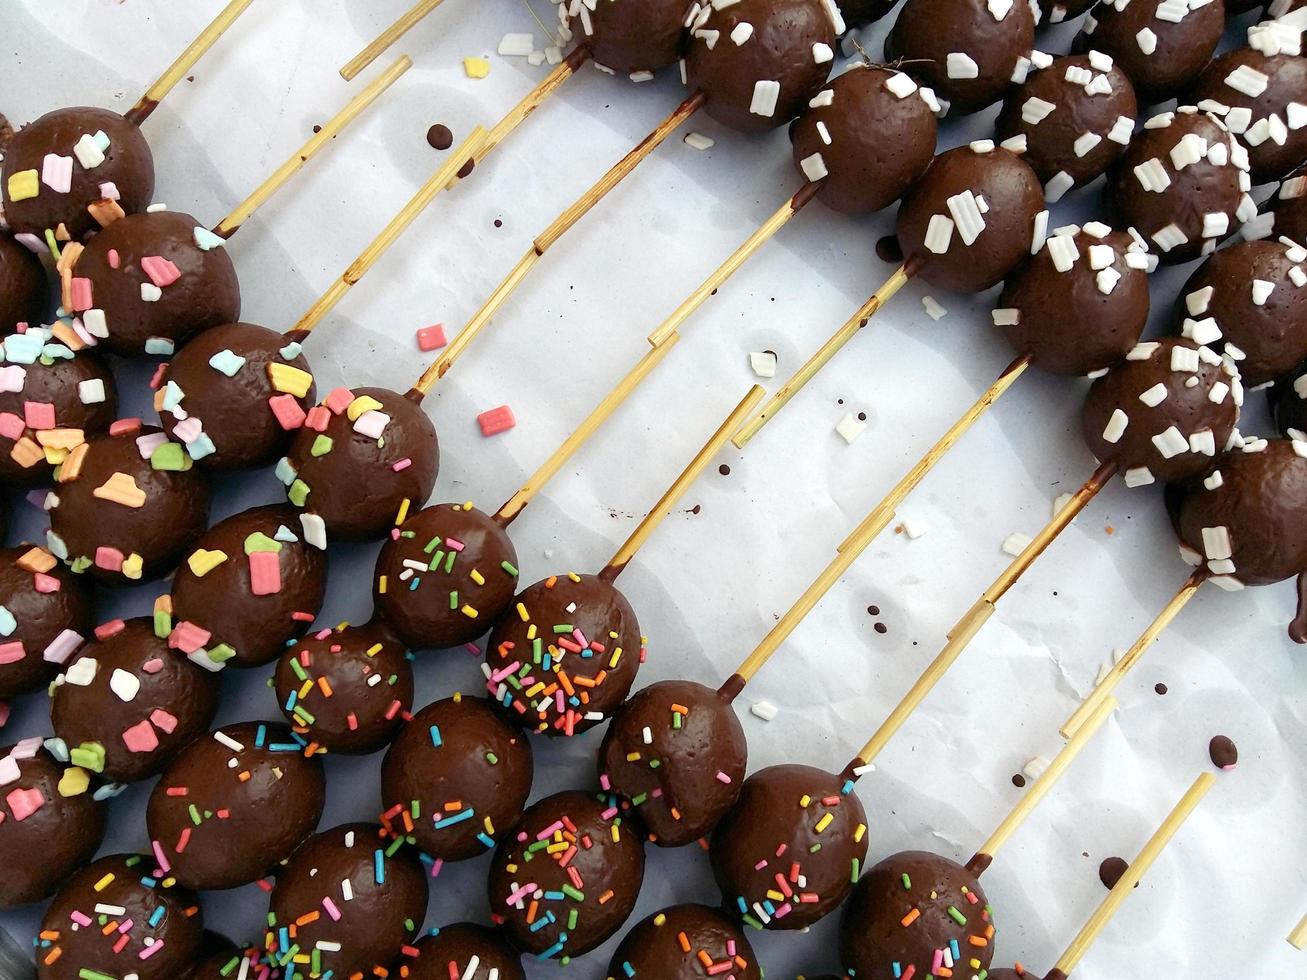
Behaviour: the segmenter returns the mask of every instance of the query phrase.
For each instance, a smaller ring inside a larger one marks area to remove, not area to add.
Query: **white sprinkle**
[[[119,699],[125,702],[131,702],[139,691],[141,685],[138,677],[120,668],[115,668],[110,677],[109,688]]]
[[[995,326],[1015,326],[1020,324],[1021,320],[1021,314],[1019,308],[996,308],[991,313],[992,319]],[[1307,380],[1307,375],[1304,375],[1304,380]]]
[[[837,433],[849,444],[857,439],[867,427],[867,423],[858,419],[851,413],[846,413],[837,424],[835,428]]]
[[[1030,252],[1033,255],[1038,254],[1046,242],[1049,213],[1046,209],[1040,211],[1035,217],[1034,227]]]
[[[1021,112],[1023,122],[1030,125],[1037,125],[1057,108],[1055,104],[1039,98],[1031,96],[1023,104]]]
[[[1145,130],[1153,130],[1166,128],[1170,126],[1174,120],[1175,112],[1163,112],[1156,114],[1148,119],[1144,124]]]
[[[763,720],[768,722],[772,720],[777,716],[778,710],[775,705],[767,701],[758,701],[751,705],[750,710],[753,715]]]
[[[946,203],[956,225],[958,233],[965,245],[970,246],[975,242],[986,225],[975,194],[969,189],[946,199]]]
[[[1013,532],[1004,539],[1001,546],[1003,552],[1013,557],[1019,556],[1030,544],[1032,540],[1029,535],[1019,532]]]
[[[106,394],[103,380],[97,378],[78,382],[78,390],[79,400],[84,404],[99,404],[105,401]]]
[[[1135,488],[1150,485],[1155,482],[1155,478],[1151,471],[1148,467],[1141,466],[1127,469],[1124,475],[1123,480],[1126,486],[1130,488]]]
[[[1115,409],[1104,430],[1102,436],[1105,441],[1111,444],[1116,444],[1124,434],[1129,424],[1129,417],[1121,408]]]
[[[963,52],[949,52],[946,59],[946,69],[947,77],[951,79],[974,79],[979,77],[979,68],[976,62],[967,54]]]
[[[1110,55],[1096,50],[1090,50],[1087,54],[1088,61],[1095,70],[1106,73],[1112,71],[1114,64],[1114,60]]]
[[[1214,292],[1214,286],[1208,285],[1186,294],[1185,299],[1186,307],[1190,315],[1197,316],[1207,311]]]
[[[1102,141],[1103,137],[1096,133],[1090,132],[1085,132],[1074,141],[1073,146],[1073,151],[1078,158],[1082,158],[1099,145]]]
[[[529,33],[506,33],[500,40],[497,50],[497,55],[511,57],[527,57],[535,51],[534,36]]]
[[[1182,325],[1182,336],[1203,345],[1214,343],[1222,338],[1223,334],[1215,318],[1210,316],[1201,319],[1185,318]]]
[[[227,735],[224,731],[219,730],[214,732],[213,738],[231,751],[236,752],[244,751],[244,746],[239,742]]]
[[[1046,247],[1050,258],[1055,269],[1059,272],[1064,273],[1070,271],[1073,267],[1080,254],[1073,237],[1069,235],[1055,235],[1047,240]]]
[[[1300,288],[1307,283],[1307,274],[1298,266],[1293,266],[1288,270],[1288,275],[1294,286]]]
[[[780,83],[776,81],[760,80],[755,83],[750,109],[751,113],[766,117],[774,116],[780,93]]]
[[[1227,526],[1219,526],[1215,527],[1204,527],[1201,531],[1204,556],[1210,560],[1221,560],[1231,558],[1233,554],[1231,537]]]
[[[1251,285],[1252,301],[1255,306],[1263,306],[1274,290],[1274,283],[1270,281],[1259,279],[1253,279]]]
[[[1151,438],[1152,442],[1164,459],[1169,459],[1189,450],[1189,442],[1175,426],[1171,426]]]
[[[926,313],[934,320],[937,321],[947,315],[947,310],[932,297],[925,294],[922,298],[922,303]]]
[[[828,171],[822,155],[819,151],[803,159],[799,166],[809,181],[818,182],[828,176]]]
[[[1093,78],[1093,72],[1088,69],[1074,65],[1068,65],[1064,74],[1064,79],[1071,84],[1084,88]]]
[[[1211,428],[1206,428],[1190,434],[1189,443],[1190,452],[1213,457],[1216,453],[1216,447],[1214,434]]]
[[[1050,203],[1057,203],[1068,191],[1074,187],[1074,179],[1064,171],[1059,171],[1051,177],[1044,187],[1045,199]]]
[[[832,138],[825,122],[819,120],[816,124],[816,129],[820,138],[826,146],[832,145]]]
[[[1171,180],[1163,163],[1158,158],[1154,157],[1134,167],[1133,172],[1141,187],[1147,192],[1159,193],[1170,186]]]
[[[731,32],[730,39],[738,46],[742,46],[754,35],[754,28],[752,24],[747,22],[738,22]]]
[[[834,93],[833,89],[825,89],[812,98],[809,102],[809,107],[814,109],[819,108],[828,107],[833,104],[834,97]]]
[[[1023,772],[1030,780],[1038,780],[1047,770],[1050,764],[1048,760],[1041,756],[1037,756],[1026,763],[1023,768]]]
[[[1229,386],[1224,382],[1217,381],[1213,384],[1208,394],[1208,400],[1213,403],[1218,404],[1223,403],[1230,390]]]
[[[1096,271],[1110,267],[1114,264],[1116,255],[1115,250],[1109,245],[1095,244],[1089,246],[1088,251],[1090,268]]]
[[[1015,154],[1020,155],[1024,154],[1027,150],[1028,146],[1028,138],[1026,133],[1019,133],[999,143],[1001,147]]]
[[[1287,104],[1286,111],[1286,122],[1289,129],[1295,131],[1307,124],[1307,106],[1295,101]],[[1303,178],[1294,178],[1292,182],[1299,182]]]
[[[1119,116],[1107,136],[1108,139],[1121,145],[1128,145],[1131,139],[1135,123],[1134,119],[1124,116]]]
[[[1227,234],[1229,226],[1229,215],[1223,212],[1210,212],[1203,215],[1202,237],[1206,239],[1223,237]]]
[[[140,297],[143,302],[157,302],[162,296],[162,289],[151,282],[142,282],[140,285]]]
[[[1140,342],[1126,356],[1126,361],[1145,361],[1150,359],[1154,353],[1161,345],[1157,342]]]
[[[1208,146],[1207,140],[1193,132],[1184,135],[1171,149],[1169,155],[1171,161],[1176,170],[1181,171],[1191,165],[1204,160],[1207,156]]]
[[[1200,357],[1199,350],[1182,345],[1177,345],[1171,348],[1171,358],[1170,367],[1172,371],[1193,373],[1198,371],[1200,367]]]
[[[1100,271],[1096,274],[1096,286],[1100,293],[1104,295],[1111,295],[1122,277],[1121,273],[1113,268],[1108,268]]]
[[[1010,80],[1011,84],[1016,85],[1022,85],[1027,80],[1032,63],[1029,59],[1023,56],[1019,56],[1016,61]]]
[[[834,52],[830,46],[823,42],[818,42],[813,45],[812,51],[815,64],[825,64],[834,60]]]
[[[969,149],[976,154],[982,155],[990,153],[995,150],[995,144],[993,140],[986,139],[972,141],[968,145]],[[978,198],[982,203],[982,211],[987,213],[988,207],[983,204],[983,198]]]
[[[764,352],[749,352],[749,365],[757,377],[764,378],[773,378],[776,372],[777,362],[777,355],[769,351]]]
[[[1148,407],[1155,407],[1167,399],[1168,395],[1168,390],[1166,384],[1159,382],[1138,396],[1140,401]]]
[[[1190,11],[1188,0],[1163,0],[1156,8],[1154,16],[1161,21],[1180,24]]]
[[[909,76],[902,72],[894,72],[884,83],[886,89],[898,98],[903,99],[917,91],[917,85]]]
[[[939,214],[934,214],[929,222],[923,243],[925,248],[935,254],[944,254],[949,250],[954,229],[954,221],[947,216]]]
[[[910,517],[905,517],[900,519],[900,524],[906,536],[911,540],[915,540],[925,535],[930,530],[929,526],[926,522]]]
[[[715,144],[715,140],[704,134],[696,132],[690,132],[685,135],[684,139],[684,143],[693,149],[703,151],[712,148]]]
[[[1157,34],[1149,28],[1145,27],[1137,32],[1135,36],[1138,46],[1141,52],[1146,55],[1151,55],[1155,52],[1157,45]]]
[[[1224,485],[1223,477],[1220,470],[1215,470],[1204,479],[1203,484],[1206,489],[1210,491],[1214,491]]]
[[[1225,85],[1251,98],[1259,98],[1266,90],[1270,81],[1267,75],[1245,64],[1238,67],[1225,78]]]
[[[1014,0],[987,0],[987,8],[996,21],[1000,22],[1004,20],[1012,8]]]
[[[88,686],[94,679],[98,671],[98,662],[92,657],[79,657],[67,671],[64,676],[66,683],[75,686]]]
[[[1181,245],[1186,244],[1189,240],[1181,228],[1173,222],[1149,236],[1165,253]]]

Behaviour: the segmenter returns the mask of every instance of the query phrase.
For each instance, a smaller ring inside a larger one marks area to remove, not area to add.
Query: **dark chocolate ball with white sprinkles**
[[[685,0],[605,0],[601,3],[561,4],[560,10],[565,22],[581,44],[588,46],[595,64],[616,74],[629,76],[635,81],[647,81],[660,69],[676,64],[683,55],[687,9]]]
[[[706,977],[728,976],[740,980],[761,980],[762,971],[750,943],[739,925],[716,909],[697,904],[683,904],[669,907],[654,913],[632,927],[614,953],[606,975],[612,980],[702,980]]]
[[[1225,9],[1222,0],[1103,0],[1092,8],[1073,44],[1073,51],[1080,53],[1095,49],[1111,56],[1129,77],[1141,102],[1146,105],[1163,102],[1180,94],[1194,82],[1207,64],[1225,29]]]
[[[1286,237],[1300,243],[1307,242],[1307,172],[1298,172],[1284,180],[1269,203],[1271,219],[1270,232],[1276,235]]]
[[[41,689],[88,639],[94,624],[92,596],[84,580],[74,574],[45,549],[37,546],[21,546],[10,549],[0,549],[0,700]]]
[[[16,330],[18,324],[37,325],[43,321],[49,305],[49,287],[41,261],[34,252],[6,233],[0,233],[0,338]]]
[[[1307,370],[1303,370],[1282,380],[1272,392],[1272,403],[1278,429],[1284,437],[1307,443]]]
[[[398,974],[406,980],[446,980],[453,975],[461,979],[469,974],[473,980],[496,976],[498,980],[526,980],[518,952],[511,947],[498,930],[471,923],[458,923],[433,930],[406,950]]]

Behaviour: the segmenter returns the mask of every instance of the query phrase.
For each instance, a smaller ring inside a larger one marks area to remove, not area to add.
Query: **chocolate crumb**
[[[873,616],[877,616],[880,614],[880,610],[879,606],[873,604],[868,606],[867,609],[868,613]]]
[[[1011,780],[1013,785],[1018,788],[1024,788],[1027,782],[1026,778],[1022,773],[1018,772],[1013,775]]]
[[[470,175],[475,168],[476,159],[469,159],[459,171],[456,176],[460,179],[464,179]]]
[[[1167,684],[1159,682],[1154,687],[1155,692],[1159,695],[1166,695],[1168,692]]]
[[[426,140],[431,147],[441,151],[449,149],[453,142],[453,133],[448,127],[442,124],[435,124],[428,129],[426,136]]]
[[[724,463],[719,466],[718,470],[720,475],[725,476],[730,475],[731,471],[730,466]]]
[[[503,222],[501,218],[496,218],[493,223],[495,228],[502,228]]]
[[[322,125],[317,125],[315,124],[312,128],[313,133],[316,134],[320,133],[322,129]]]
[[[1106,859],[1099,866],[1099,877],[1105,887],[1109,890],[1115,887],[1118,882],[1128,869],[1129,865],[1127,861],[1122,858],[1114,856]],[[1138,888],[1138,882],[1134,887]]]
[[[888,627],[884,623],[878,622],[874,624],[874,629],[877,633],[882,634],[886,633],[888,631]]]
[[[1223,770],[1230,770],[1235,768],[1238,760],[1238,753],[1237,746],[1229,737],[1222,735],[1216,735],[1209,741],[1209,755],[1214,766]]]

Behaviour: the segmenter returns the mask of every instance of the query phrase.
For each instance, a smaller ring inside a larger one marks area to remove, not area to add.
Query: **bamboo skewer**
[[[1307,949],[1307,916],[1306,914],[1286,939],[1291,945],[1300,950]]]
[[[351,81],[399,39],[438,7],[444,0],[419,0],[339,70],[339,74],[347,81]]]
[[[1062,735],[1070,738],[1084,722],[1087,715],[1093,711],[1097,703],[1108,697],[1125,674],[1135,666],[1144,654],[1196,594],[1210,575],[1203,569],[1198,569],[1191,574],[1182,587],[1144,631],[1123,657],[1118,661],[1061,728]]]
[[[589,60],[590,54],[588,47],[578,46],[568,53],[561,62],[491,129],[485,144],[475,159],[479,164],[506,138]]]
[[[253,0],[231,0],[152,85],[146,91],[134,106],[124,114],[124,118],[131,124],[139,127],[154,111],[162,100],[190,71],[199,60],[250,6]]]
[[[263,205],[332,140],[368,108],[411,67],[412,61],[403,55],[356,96],[289,158],[212,230],[223,239],[229,239],[255,211]]]

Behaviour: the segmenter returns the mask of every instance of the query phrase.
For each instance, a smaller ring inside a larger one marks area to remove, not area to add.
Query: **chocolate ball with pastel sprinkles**
[[[1083,187],[1101,176],[1123,154],[1131,139],[1138,108],[1132,83],[1111,56],[1093,50],[1084,55],[1069,55],[1036,64],[1024,82],[1007,96],[995,126],[1004,146],[1020,154],[1043,181],[1046,199],[1054,203],[1073,188]]]
[[[433,930],[406,950],[398,969],[398,976],[407,980],[447,980],[452,976],[474,980],[493,977],[497,980],[526,980],[519,954],[508,945],[501,933],[496,930],[472,923],[458,923]]]
[[[250,323],[228,323],[204,331],[184,345],[170,361],[154,402],[164,429],[170,437],[185,444],[189,455],[209,471],[232,471],[270,466],[283,456],[317,400],[314,379],[299,343],[281,333]]]
[[[394,835],[401,836],[434,861],[458,861],[478,856],[489,850],[518,823],[530,792],[534,774],[533,753],[528,737],[484,699],[456,695],[421,708],[400,730],[384,759],[381,772],[382,822]]]
[[[899,199],[927,168],[934,156],[937,130],[933,96],[902,72],[858,63],[830,82],[813,100],[809,108],[790,126],[794,163],[808,180],[822,181],[817,197],[834,210],[853,215],[876,212]],[[895,139],[885,139],[885,133],[895,133]]]
[[[496,850],[489,873],[488,894],[492,918],[518,948],[538,959],[571,959],[590,951],[617,933],[633,911],[643,881],[645,866],[642,832],[612,798],[570,790],[546,797],[528,808],[514,830],[504,835]]]
[[[761,980],[762,971],[752,948],[739,925],[720,911],[700,904],[683,904],[669,907],[654,913],[635,925],[625,936],[610,961],[607,980],[701,980],[706,977],[729,976],[741,980]]]
[[[1247,151],[1227,130],[1220,119],[1185,105],[1174,112],[1164,112],[1149,119],[1108,176],[1107,196],[1119,226],[1135,229],[1165,264],[1178,264],[1209,254],[1244,222],[1256,215],[1257,207],[1247,192],[1250,188]]]
[[[95,637],[60,671],[50,689],[52,725],[56,735],[67,745],[73,762],[115,783],[137,782],[158,774],[186,745],[207,731],[216,713],[220,689],[214,666],[201,657],[193,661],[170,644],[170,623],[166,617],[110,621],[96,628]]]
[[[801,114],[827,81],[833,60],[837,34],[844,32],[842,21],[832,0],[741,0],[725,5],[707,3],[691,8],[690,38],[685,63],[687,87],[705,95],[705,111],[718,122],[742,132],[758,132],[783,126]]]
[[[161,210],[129,215],[114,222],[90,240],[72,262],[68,306],[108,350],[125,357],[150,355],[171,356],[177,348],[204,330],[239,320],[240,292],[236,271],[222,239],[210,232],[189,214]]]
[[[1025,257],[1039,250],[1047,223],[1043,192],[1037,174],[1015,154],[986,140],[940,153],[904,199],[897,216],[897,236],[909,271],[935,287],[962,292],[978,292],[998,284]]]
[[[655,683],[634,694],[615,714],[605,732],[598,758],[601,786],[630,800],[654,844],[666,847],[680,847],[706,837],[738,800],[747,767],[747,739],[728,697],[718,691],[690,681],[672,680]]]
[[[43,746],[42,738],[34,737],[0,749],[0,854],[5,855],[5,872],[0,878],[0,909],[15,908],[49,898],[67,877],[90,861],[104,837],[107,823],[106,804],[95,795],[89,772],[56,757]]]
[[[1243,383],[1251,388],[1272,382],[1296,369],[1307,356],[1307,249],[1287,239],[1280,241],[1255,240],[1235,243],[1212,254],[1191,276],[1178,298],[1173,317],[1177,333],[1229,355],[1237,362]]]
[[[172,876],[183,885],[202,890],[231,888],[250,883],[274,870],[315,830],[325,804],[325,780],[320,759],[306,751],[306,742],[280,722],[247,722],[224,726],[190,744],[170,764],[152,790],[146,809],[146,823],[153,851],[153,863],[159,874]]]
[[[434,487],[440,462],[436,427],[422,409],[420,393],[401,394],[385,388],[363,387],[355,389],[337,388],[310,411],[276,470],[292,503],[323,523],[329,537],[350,540],[378,538],[425,504]]]
[[[271,962],[265,952],[258,946],[239,947],[228,942],[208,953],[193,969],[185,980],[279,980],[283,972]]]
[[[1017,354],[1029,354],[1034,365],[1052,373],[1070,376],[1091,376],[1116,364],[1134,349],[1147,324],[1150,306],[1148,272],[1157,262],[1140,242],[1099,222],[1087,222],[1083,227],[1069,226],[1048,237],[1040,251],[1025,261],[1005,282],[992,318]]]
[[[154,192],[155,176],[153,156],[139,128],[114,111],[91,107],[70,107],[49,112],[13,133],[5,147],[0,172],[3,193],[0,203],[11,231],[44,240],[48,232],[59,241],[81,241],[123,215],[143,211],[150,203]]]
[[[420,861],[374,824],[350,823],[316,834],[303,844],[279,871],[270,902],[266,945],[270,959],[281,964],[301,952],[314,957],[310,975],[341,977],[384,976],[409,941],[421,928],[428,901],[427,877]]]
[[[410,715],[414,682],[410,654],[382,619],[356,627],[346,624],[312,633],[282,652],[274,676],[274,688],[280,709],[295,731],[307,740],[313,750],[345,754],[369,754],[387,746]]]
[[[907,0],[885,41],[886,59],[903,64],[903,69],[933,89],[945,112],[957,115],[973,113],[1003,98],[1028,64],[1034,43],[1035,18],[1031,5],[1023,0]]]
[[[1151,105],[1176,97],[1193,84],[1209,61],[1225,29],[1225,8],[1222,0],[1103,0],[1091,8],[1072,44],[1073,52],[1083,53],[1092,49],[1108,54],[1129,77],[1142,104]]]
[[[954,976],[984,974],[993,956],[995,928],[988,900],[975,873],[942,856],[922,851],[908,851],[893,855],[870,868],[860,877],[841,919],[839,951],[845,968],[856,977],[890,977],[895,970],[921,977],[941,975],[941,969],[952,971]]]
[[[49,286],[40,260],[35,253],[6,233],[0,233],[0,337],[16,330],[19,324],[35,325],[44,321],[49,305]]]
[[[373,601],[377,611],[412,650],[443,649],[466,644],[484,635],[512,606],[518,583],[518,556],[503,524],[468,503],[426,506],[392,529],[377,558],[373,582]]]
[[[1138,345],[1120,362],[1092,384],[1082,410],[1082,435],[1097,460],[1114,463],[1129,487],[1185,480],[1202,474],[1233,437],[1244,393],[1235,362],[1189,340],[1170,338]]]
[[[638,82],[649,81],[658,70],[677,64],[684,52],[687,8],[683,0],[607,0],[597,4],[560,5],[560,18],[588,49],[596,65],[614,74],[625,75]]]
[[[203,915],[195,892],[156,872],[148,856],[120,854],[103,857],[79,870],[56,894],[43,918],[35,949],[38,980],[78,980],[133,976],[140,980],[175,980],[186,975],[195,963],[203,938]]]
[[[94,624],[94,606],[90,592],[80,577],[76,576],[43,547],[26,545],[0,550],[0,699],[7,699],[43,688],[88,639]]]
[[[171,441],[158,429],[131,418],[113,423],[107,435],[96,437],[75,448],[57,469],[54,499],[49,505],[51,526],[47,543],[50,551],[67,562],[74,572],[88,574],[100,584],[117,586],[157,577],[171,571],[205,531],[211,494],[208,478],[196,468],[182,445]]]
[[[521,724],[535,733],[571,737],[608,719],[625,702],[645,654],[645,644],[633,607],[614,585],[598,576],[568,573],[541,580],[522,591],[492,630],[484,655],[488,671],[487,688],[493,699]]]
[[[32,326],[20,334],[12,334],[0,340],[0,465],[0,481],[12,487],[29,488],[53,483],[55,467],[87,439],[107,432],[117,413],[117,387],[107,362],[83,345],[85,338],[69,324],[61,321],[52,327]]]
[[[858,878],[868,847],[865,810],[853,790],[852,778],[803,765],[787,764],[761,769],[744,782],[738,802],[718,825],[710,840],[710,863],[726,910],[754,928],[797,930],[813,925],[840,906]]]

